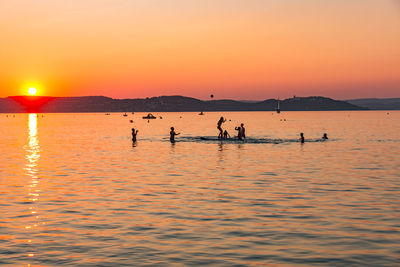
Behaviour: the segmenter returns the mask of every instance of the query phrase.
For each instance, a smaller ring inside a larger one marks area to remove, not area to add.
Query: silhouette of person
[[[228,132],[227,131],[226,129],[223,133],[223,139],[228,139],[228,136],[230,139],[230,136]]]
[[[300,139],[299,139],[301,143],[304,143],[305,141],[304,134],[302,133],[300,133]]]
[[[222,117],[221,117],[218,122],[217,124],[217,128],[220,132],[219,133],[218,138],[222,138],[223,136],[223,131],[221,127],[222,123],[223,123],[227,120],[225,119]]]
[[[243,140],[242,132],[242,128],[239,126],[240,127],[235,127],[235,130],[239,131],[238,132],[237,138],[240,140]]]
[[[135,128],[132,128],[132,141],[135,142],[137,141],[136,137],[137,139],[138,130],[135,130]]]
[[[177,133],[174,131],[174,127],[169,128],[171,129],[170,134],[170,141],[171,143],[175,143],[175,136],[179,135],[181,133]]]
[[[244,140],[245,136],[246,138],[244,125],[242,122],[241,125],[241,135]]]
[[[328,138],[327,133],[324,133],[322,138],[323,140],[327,140]]]

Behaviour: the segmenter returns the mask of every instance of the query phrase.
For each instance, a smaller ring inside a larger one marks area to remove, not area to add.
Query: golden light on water
[[[0,149],[8,154],[0,160],[0,196],[1,216],[0,245],[4,251],[13,252],[1,258],[2,265],[17,266],[42,266],[67,264],[72,266],[95,265],[104,262],[117,266],[121,264],[135,266],[137,259],[145,257],[149,265],[164,262],[168,265],[191,265],[195,262],[226,262],[232,265],[292,265],[294,259],[306,266],[315,262],[315,255],[328,265],[335,265],[339,258],[343,263],[379,266],[394,265],[399,255],[391,248],[400,235],[392,227],[398,222],[397,209],[399,192],[393,189],[399,179],[400,167],[396,155],[400,154],[398,128],[400,112],[373,111],[283,112],[278,116],[275,112],[223,112],[228,119],[223,126],[233,135],[235,126],[245,123],[249,140],[237,143],[233,140],[209,142],[198,137],[218,134],[215,123],[223,115],[218,112],[209,112],[203,117],[196,112],[178,113],[157,113],[164,118],[149,122],[140,118],[145,113],[135,114],[126,120],[121,113],[110,116],[95,113],[81,114],[18,114],[14,117],[0,116],[4,137],[0,143]],[[168,135],[171,126],[182,132],[174,146],[169,143]],[[140,130],[137,147],[131,147],[130,133],[132,126]],[[299,131],[304,129],[306,141],[302,146],[297,139]],[[329,141],[320,141],[323,132],[328,132]],[[146,250],[138,250],[144,243],[148,245]],[[371,241],[371,246],[365,247],[365,239]],[[136,119],[134,126],[129,122],[130,118]]]
[[[25,147],[26,154],[25,156],[27,161],[25,167],[26,175],[30,177],[30,181],[28,185],[28,196],[29,200],[32,204],[29,209],[28,213],[32,216],[25,227],[26,231],[31,231],[38,226],[39,222],[38,223],[39,216],[37,216],[38,211],[37,210],[36,204],[39,199],[40,194],[40,190],[38,187],[39,183],[38,170],[38,162],[40,158],[40,149],[38,137],[38,124],[37,120],[38,118],[37,114],[29,114],[28,123],[28,143]],[[35,254],[31,252],[28,253],[28,257],[33,257]],[[28,239],[28,243],[32,243],[32,239]]]

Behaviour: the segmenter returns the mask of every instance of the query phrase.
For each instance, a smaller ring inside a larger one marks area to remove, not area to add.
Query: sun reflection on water
[[[28,144],[29,145],[25,146],[26,156],[25,156],[27,161],[25,167],[26,175],[30,177],[30,181],[28,185],[28,197],[30,205],[28,213],[32,216],[28,223],[25,227],[26,230],[31,231],[35,228],[40,224],[39,220],[38,209],[36,204],[39,199],[40,195],[40,190],[38,186],[40,180],[38,176],[38,162],[40,158],[40,147],[38,137],[38,129],[37,114],[29,114],[28,126],[29,126]],[[31,238],[32,232],[28,232],[29,237],[26,242],[31,245],[33,239]],[[27,256],[31,258],[35,255],[32,251],[28,251]]]

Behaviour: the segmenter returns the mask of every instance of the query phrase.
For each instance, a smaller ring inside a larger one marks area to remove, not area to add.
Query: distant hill
[[[66,112],[169,112],[200,111],[273,111],[277,108],[278,100],[271,99],[263,101],[248,102],[231,100],[218,100],[204,101],[193,98],[181,96],[164,96],[141,99],[116,99],[100,96],[90,96],[86,97],[64,97],[46,98],[46,102],[34,111],[51,113]],[[334,110],[359,110],[366,109],[350,103],[317,96],[311,97],[296,97],[280,101],[280,107],[282,111],[311,111]],[[8,98],[0,98],[0,112],[4,113],[21,112],[28,112],[25,102],[18,100],[22,97],[10,97]]]
[[[0,98],[0,112],[3,113],[16,113],[23,112],[23,107],[22,107],[16,102],[8,98]]]
[[[346,101],[352,104],[370,109],[377,110],[400,110],[400,98],[384,98],[380,99],[376,98],[369,98],[365,99],[358,99],[348,100]]]

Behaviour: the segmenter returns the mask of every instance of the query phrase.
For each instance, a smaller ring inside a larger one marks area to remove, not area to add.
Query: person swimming
[[[171,129],[170,134],[170,141],[171,143],[175,143],[175,136],[179,135],[181,133],[177,133],[174,131],[174,127],[169,128]]]
[[[228,137],[231,138],[228,132],[227,131],[226,129],[223,133],[223,139],[228,139]]]
[[[219,133],[218,138],[223,138],[223,131],[221,127],[222,123],[223,123],[227,120],[225,119],[222,117],[221,117],[218,122],[217,124],[217,128],[220,132]]]
[[[324,133],[322,139],[324,140],[328,140],[328,138],[327,133]]]
[[[135,142],[137,141],[136,137],[137,139],[138,130],[135,130],[135,128],[132,128],[132,141]]]
[[[304,143],[305,141],[304,134],[302,133],[300,133],[300,139],[299,139],[301,143]]]

